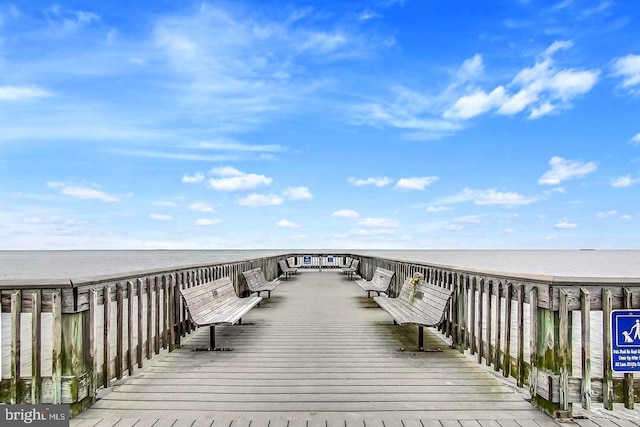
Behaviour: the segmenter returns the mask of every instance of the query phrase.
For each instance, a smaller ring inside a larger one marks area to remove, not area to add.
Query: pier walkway
[[[389,315],[381,309],[351,280],[334,270],[303,271],[282,284],[273,293],[243,319],[243,324],[216,328],[218,346],[233,347],[233,352],[192,352],[191,348],[207,346],[209,328],[201,328],[183,340],[181,348],[148,361],[143,369],[102,391],[100,398],[94,405],[71,420],[71,426],[83,427],[94,426],[142,427],[223,426],[243,427],[345,426],[534,427],[558,426],[557,422],[533,407],[523,394],[457,351],[450,348],[439,334],[425,327],[425,346],[442,348],[442,352],[415,353],[417,326],[395,326]]]

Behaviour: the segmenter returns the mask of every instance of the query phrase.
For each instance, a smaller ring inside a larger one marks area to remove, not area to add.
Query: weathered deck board
[[[141,371],[121,381],[90,408],[72,420],[73,426],[114,425],[128,425],[137,419],[136,427],[155,420],[154,426],[286,426],[410,426],[468,426],[555,425],[554,421],[530,405],[523,396],[455,350],[450,349],[437,333],[426,329],[425,346],[439,347],[444,351],[433,353],[414,353],[417,329],[414,325],[396,326],[387,314],[370,300],[353,281],[335,271],[304,271],[279,287],[279,292],[250,312],[243,320],[243,324],[217,328],[218,345],[233,347],[232,352],[191,352],[191,348],[203,346],[208,342],[208,328],[202,328],[183,341],[183,348],[154,359]]]

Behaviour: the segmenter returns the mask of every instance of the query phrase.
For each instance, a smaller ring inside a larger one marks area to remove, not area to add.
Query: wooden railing
[[[629,409],[640,396],[640,385],[631,374],[612,374],[609,314],[612,309],[640,307],[640,279],[567,278],[486,272],[354,254],[288,254],[228,263],[192,266],[127,274],[62,283],[42,281],[0,282],[2,338],[1,347],[0,403],[68,403],[74,415],[95,401],[97,390],[144,367],[145,361],[162,352],[174,350],[191,330],[177,290],[226,276],[231,277],[239,296],[248,294],[241,271],[260,267],[270,281],[279,275],[278,261],[293,256],[301,264],[305,255],[311,257],[309,268],[330,268],[341,264],[346,256],[360,259],[359,275],[370,280],[377,266],[395,271],[391,294],[397,294],[404,279],[417,271],[422,272],[429,284],[454,289],[453,300],[440,331],[458,350],[489,366],[518,386],[529,390],[534,404],[551,415],[558,417],[571,415],[574,403],[590,409],[593,402],[602,402],[605,408],[612,409],[614,402],[621,402]]]
[[[624,403],[625,408],[634,408],[634,402],[640,398],[640,383],[631,373],[614,375],[611,364],[612,356],[610,314],[613,309],[640,308],[640,279],[586,278],[495,273],[364,256],[353,255],[360,259],[360,275],[369,280],[378,266],[395,271],[393,288],[396,293],[403,280],[417,271],[422,272],[428,283],[454,290],[453,299],[441,331],[459,351],[470,355],[510,379],[519,387],[528,388],[535,405],[554,417],[571,416],[574,403],[590,411],[592,403],[601,402],[605,409],[611,410],[615,402]]]
[[[204,281],[230,276],[239,295],[249,294],[241,271],[260,267],[269,281],[279,275],[277,262],[286,256],[276,256],[236,262],[141,272],[123,275],[61,283],[42,281],[16,281],[0,284],[2,339],[1,346],[2,372],[0,384],[0,403],[68,403],[73,416],[94,402],[98,388],[109,386],[111,382],[144,367],[144,362],[163,351],[171,351],[180,345],[180,339],[192,330],[179,297],[178,288],[196,286]]]

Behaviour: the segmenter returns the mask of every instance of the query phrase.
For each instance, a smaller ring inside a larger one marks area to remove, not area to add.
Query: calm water
[[[113,250],[109,251],[0,251],[0,280],[23,279],[75,279],[120,273],[211,263],[236,261],[285,253],[305,253],[301,250]],[[477,269],[508,273],[542,274],[560,276],[597,277],[640,277],[640,250],[598,251],[470,250],[345,250],[338,251],[310,250],[306,253],[350,253],[379,256],[394,259],[452,266],[468,269]]]

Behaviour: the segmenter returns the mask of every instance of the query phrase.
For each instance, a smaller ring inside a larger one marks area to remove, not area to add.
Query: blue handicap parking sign
[[[629,309],[623,310],[613,310],[611,313],[611,323],[612,333],[611,337],[612,347],[612,370],[615,372],[640,372],[640,310]]]
[[[306,265],[311,265],[311,256],[306,255],[308,256],[303,256],[303,264]]]

